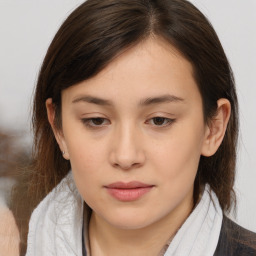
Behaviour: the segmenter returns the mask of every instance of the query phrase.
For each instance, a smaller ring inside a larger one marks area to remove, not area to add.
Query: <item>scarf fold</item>
[[[213,256],[217,246],[220,234],[222,224],[223,214],[217,197],[215,193],[211,190],[209,185],[206,185],[204,192],[200,201],[193,211],[181,227],[173,239],[167,250],[164,255],[167,256]]]
[[[83,201],[77,190],[72,177],[71,171],[60,183],[60,184],[49,193],[37,207],[32,214],[29,225],[29,229],[27,251],[26,256],[82,256],[82,237],[83,215]]]
[[[82,256],[82,237],[83,215],[83,200],[79,194],[74,183],[71,171],[52,192],[48,194],[45,198],[37,207],[32,214],[29,225],[28,244],[26,256]],[[205,190],[199,203],[184,223],[175,236],[164,255],[167,256],[212,256],[217,246],[222,223],[222,211],[215,193],[214,193],[207,184]]]

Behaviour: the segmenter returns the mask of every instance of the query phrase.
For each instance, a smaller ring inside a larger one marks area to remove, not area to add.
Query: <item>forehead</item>
[[[193,68],[189,61],[184,58],[175,48],[163,40],[157,39],[149,39],[127,50],[111,62],[108,66],[95,76],[89,79],[71,87],[63,91],[63,100],[72,101],[77,97],[81,97],[85,94],[91,94],[96,97],[108,99],[115,101],[119,100],[126,101],[140,100],[142,98],[170,94],[180,98],[188,99],[192,97],[197,96],[199,92],[193,74]]]

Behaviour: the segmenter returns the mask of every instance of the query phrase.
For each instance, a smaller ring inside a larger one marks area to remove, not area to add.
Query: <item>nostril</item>
[[[128,170],[136,168],[138,168],[144,164],[146,158],[145,157],[145,153],[137,144],[137,146],[133,144],[129,144],[122,142],[124,143],[119,143],[110,151],[109,158],[110,164],[114,167],[121,170]]]
[[[114,167],[117,168],[125,170],[129,170],[134,168],[138,168],[143,164],[138,163],[134,163],[126,165],[122,164],[114,163]]]

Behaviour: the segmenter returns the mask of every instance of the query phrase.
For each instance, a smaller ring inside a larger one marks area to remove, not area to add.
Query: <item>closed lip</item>
[[[128,189],[143,188],[152,187],[155,185],[152,185],[144,183],[138,181],[124,182],[119,181],[119,182],[112,183],[108,185],[104,186],[107,188],[112,189]]]
[[[112,183],[106,186],[104,186],[108,193],[114,198],[120,201],[124,202],[128,202],[135,201],[139,199],[149,192],[155,186],[153,185],[147,184],[137,181],[132,181],[130,182],[118,182]]]

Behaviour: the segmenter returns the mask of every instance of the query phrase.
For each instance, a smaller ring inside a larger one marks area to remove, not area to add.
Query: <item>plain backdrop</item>
[[[68,14],[83,1],[75,0],[0,0],[0,127],[10,130],[22,131],[25,138],[23,142],[30,147],[31,136],[30,131],[30,118],[32,94],[41,63],[51,40],[59,27]],[[240,126],[241,130],[239,142],[239,150],[237,171],[236,190],[238,198],[238,204],[236,221],[246,228],[256,231],[256,123],[256,77],[256,0],[191,0],[209,19],[217,32],[232,66],[235,75],[240,106]]]

